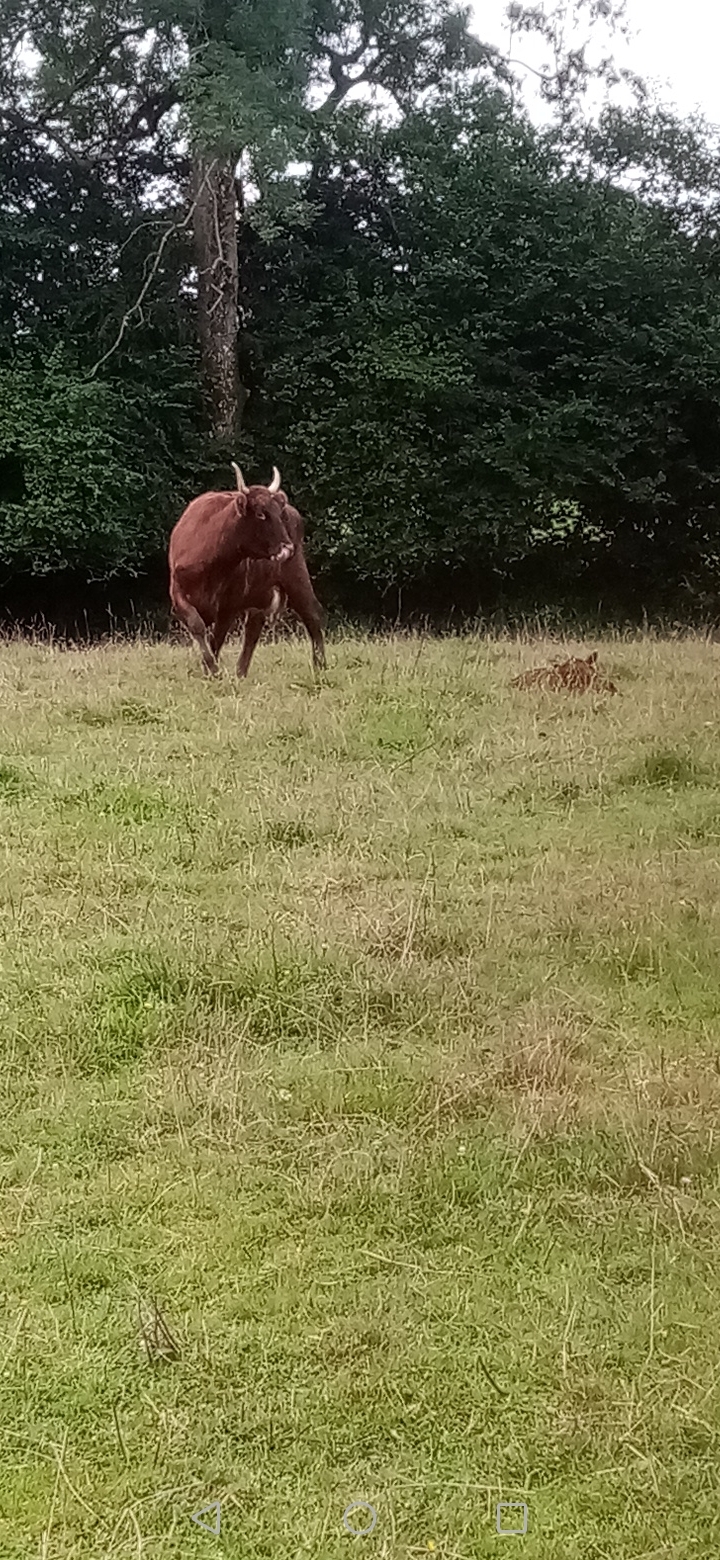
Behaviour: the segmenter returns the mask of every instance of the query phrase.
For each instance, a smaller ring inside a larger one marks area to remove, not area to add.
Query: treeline
[[[717,146],[705,126],[679,123],[640,97],[630,111],[607,110],[594,130],[554,80],[558,114],[542,133],[524,115],[505,64],[474,43],[463,18],[439,6],[349,4],[252,6],[233,0],[205,17],[205,29],[151,11],[112,17],[58,9],[54,45],[47,13],[1,0],[16,46],[4,45],[0,83],[0,581],[10,592],[29,578],[157,578],[171,524],[192,493],[228,480],[231,454],[259,480],[276,464],[308,521],[312,562],[327,600],[349,607],[487,610],[501,602],[532,605],[596,599],[629,610],[714,610],[720,576],[720,318]],[[376,77],[396,111],[380,116],[352,98],[353,69],[376,39]],[[218,376],[230,332],[235,380]],[[323,61],[329,90],[317,108]],[[291,12],[306,28],[293,43]],[[255,17],[256,59],[246,32]]]

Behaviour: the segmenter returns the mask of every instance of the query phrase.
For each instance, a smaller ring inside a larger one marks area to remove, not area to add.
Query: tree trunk
[[[230,456],[234,451],[245,395],[239,380],[237,343],[238,329],[238,283],[237,200],[233,161],[225,156],[212,156],[196,149],[193,158],[194,241],[198,276],[198,320],[203,372],[208,399],[214,441]]]

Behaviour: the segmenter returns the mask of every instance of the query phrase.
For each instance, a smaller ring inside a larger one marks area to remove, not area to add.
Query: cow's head
[[[285,506],[284,496],[280,492],[280,475],[277,468],[273,469],[272,482],[267,486],[256,485],[248,487],[245,483],[239,467],[233,462],[238,488],[238,517],[240,522],[243,550],[248,557],[270,560],[279,564],[288,560],[294,552],[294,545],[283,518]]]

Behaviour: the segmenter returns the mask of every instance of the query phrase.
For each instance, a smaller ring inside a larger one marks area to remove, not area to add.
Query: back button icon
[[[197,1525],[215,1536],[219,1536],[221,1527],[221,1501],[214,1501],[192,1514],[190,1520]],[[214,1520],[212,1524],[204,1520],[210,1513],[214,1513]]]

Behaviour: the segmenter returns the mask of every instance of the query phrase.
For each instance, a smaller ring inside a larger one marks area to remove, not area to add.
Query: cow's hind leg
[[[172,604],[175,614],[184,624],[200,649],[205,670],[210,675],[217,675],[219,668],[212,644],[211,634],[200,614],[188,599],[176,587],[172,596]]]
[[[323,631],[324,612],[315,594],[304,558],[296,554],[291,563],[283,572],[283,587],[289,605],[302,621],[311,640],[313,665],[314,670],[324,670],[326,666]]]
[[[264,610],[252,609],[247,612],[245,622],[243,643],[237,666],[237,674],[239,678],[246,678],[252,658],[268,614]]]

